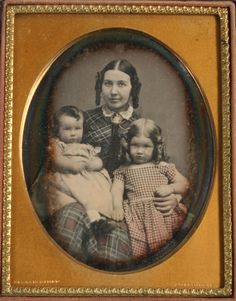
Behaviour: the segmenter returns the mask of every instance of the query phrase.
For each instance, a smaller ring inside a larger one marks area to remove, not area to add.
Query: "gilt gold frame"
[[[158,296],[167,298],[176,297],[198,297],[217,298],[224,297],[228,300],[233,298],[233,254],[235,250],[232,239],[233,231],[232,181],[233,155],[232,143],[233,113],[233,99],[234,95],[232,89],[234,72],[232,68],[233,64],[232,44],[235,40],[233,31],[234,17],[234,4],[230,2],[214,2],[210,1],[196,2],[159,2],[153,1],[149,2],[139,1],[115,2],[109,1],[87,2],[77,1],[66,4],[60,1],[55,2],[46,1],[35,4],[29,1],[10,1],[5,1],[3,10],[4,18],[2,35],[5,42],[2,46],[3,75],[4,81],[2,86],[4,98],[2,121],[4,143],[2,163],[3,171],[2,250],[2,296],[43,296],[47,297],[58,296],[81,296],[90,296],[94,298],[109,296],[125,297],[144,297]],[[221,218],[222,218],[221,240],[222,252],[221,267],[222,275],[222,285],[218,287],[201,287],[201,284],[179,287],[170,286],[166,282],[166,287],[140,286],[135,285],[130,287],[112,286],[108,283],[104,286],[103,284],[91,286],[78,283],[70,286],[61,286],[57,279],[37,281],[33,279],[25,280],[23,285],[21,281],[13,280],[15,259],[12,254],[12,245],[15,240],[12,236],[16,235],[12,217],[16,215],[12,210],[13,194],[15,189],[13,177],[20,172],[16,162],[19,156],[18,151],[19,145],[13,145],[14,135],[21,122],[14,112],[18,108],[14,100],[19,88],[19,77],[15,77],[15,64],[20,63],[15,61],[16,53],[19,46],[15,42],[19,24],[15,19],[21,16],[29,17],[29,21],[35,17],[39,18],[46,15],[50,16],[63,15],[67,17],[78,15],[91,15],[95,21],[97,16],[119,16],[122,21],[123,16],[130,15],[130,19],[134,16],[162,16],[163,20],[167,16],[206,16],[215,18],[219,27],[218,40],[219,57],[218,72],[219,76],[218,87],[220,102],[217,106],[218,113],[213,113],[213,120],[215,115],[219,113],[218,130],[221,136],[221,148],[218,152],[222,166],[219,192],[219,197],[223,201]]]

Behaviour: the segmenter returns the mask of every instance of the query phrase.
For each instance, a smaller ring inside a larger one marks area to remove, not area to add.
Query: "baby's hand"
[[[174,191],[172,184],[171,186],[171,184],[169,185],[160,185],[157,189],[154,194],[155,197],[165,197],[175,192]]]
[[[86,150],[91,154],[94,154],[95,152],[94,147],[91,145],[89,144],[84,145],[86,146]]]
[[[87,150],[90,157],[91,157],[98,156],[96,155],[100,152],[96,150],[98,149],[89,144],[86,144],[86,150]]]
[[[123,208],[118,208],[120,209],[114,209],[111,215],[112,219],[114,219],[116,221],[122,221],[124,218],[124,212]]]
[[[94,150],[96,154],[102,153],[101,152],[101,147],[100,146],[96,146],[95,148],[94,146]]]

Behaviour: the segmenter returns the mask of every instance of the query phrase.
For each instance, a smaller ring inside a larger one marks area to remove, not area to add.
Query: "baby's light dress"
[[[50,176],[50,180],[48,184],[51,182],[52,186],[57,187],[55,193],[64,194],[59,197],[55,198],[49,197],[52,203],[48,205],[54,212],[55,206],[57,210],[64,206],[64,202],[65,200],[78,201],[84,206],[86,210],[94,210],[107,217],[110,217],[113,209],[112,202],[112,196],[110,191],[111,187],[111,181],[108,172],[104,169],[97,171],[90,171],[84,170],[76,174],[56,171],[52,172]],[[57,154],[59,152],[74,162],[85,162],[92,159],[96,154],[95,150],[91,145],[76,143],[70,144],[66,144],[58,139],[54,139],[52,147],[57,147]],[[53,199],[55,199],[57,204],[53,204]]]

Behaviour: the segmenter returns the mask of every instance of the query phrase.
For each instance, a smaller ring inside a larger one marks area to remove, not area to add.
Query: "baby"
[[[111,217],[113,206],[112,208],[111,181],[107,172],[103,167],[102,161],[98,156],[99,150],[89,145],[80,143],[82,139],[83,131],[83,113],[74,106],[63,106],[53,115],[52,130],[52,136],[49,140],[49,144],[48,148],[49,154],[49,162],[48,169],[50,176],[50,181],[53,185],[57,196],[53,198],[49,202],[49,210],[54,210],[62,207],[64,202],[73,202],[77,201],[83,205],[87,212],[92,228],[99,232],[107,233],[113,231],[113,225],[106,219]]]

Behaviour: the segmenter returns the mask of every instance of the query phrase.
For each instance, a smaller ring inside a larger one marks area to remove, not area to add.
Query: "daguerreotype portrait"
[[[36,89],[28,108],[23,137],[23,163],[27,187],[36,211],[41,221],[51,236],[65,251],[78,260],[95,267],[106,270],[134,270],[158,262],[174,251],[184,240],[200,217],[206,205],[214,172],[214,132],[207,104],[197,83],[183,62],[164,45],[152,37],[133,30],[115,28],[93,32],[77,40],[56,59],[45,73]]]
[[[37,6],[21,3],[17,6],[9,0],[3,9],[6,35],[2,59],[5,65],[4,116],[3,138],[6,144],[3,153],[3,228],[2,293],[7,296],[111,296],[141,296],[226,297],[232,299],[232,209],[231,170],[232,157],[230,143],[232,115],[229,108],[235,94],[230,94],[230,51],[229,36],[234,34],[226,21],[233,18],[232,4],[210,4],[206,7],[165,6],[165,3],[151,6],[140,2],[136,5],[86,4],[81,3],[70,5],[45,3]],[[203,51],[203,46],[208,36],[209,47]]]

